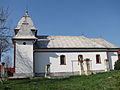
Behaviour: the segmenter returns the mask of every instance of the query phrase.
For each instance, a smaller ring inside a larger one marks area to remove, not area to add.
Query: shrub
[[[116,70],[120,70],[120,59],[119,59],[115,62],[114,69]]]

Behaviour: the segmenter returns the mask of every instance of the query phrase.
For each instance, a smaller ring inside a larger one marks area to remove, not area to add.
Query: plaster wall
[[[34,53],[35,65],[35,73],[44,73],[45,71],[45,66],[48,64],[50,64],[50,71],[51,73],[62,72],[79,72],[80,68],[79,64],[78,63],[78,55],[83,55],[83,59],[89,58],[91,61],[90,69],[93,70],[104,70],[105,68],[104,60],[107,59],[107,53],[105,52],[36,52]],[[66,59],[66,65],[60,65],[60,55],[65,55]],[[101,63],[99,64],[96,63],[96,54],[100,54],[101,59]],[[115,57],[111,59],[116,59],[116,57]],[[84,69],[86,69],[85,67]],[[85,66],[85,63],[84,64]]]
[[[115,62],[118,60],[118,53],[116,52],[108,52],[108,54],[109,62],[112,62],[110,63],[109,64],[111,70],[115,69],[114,68],[114,66]]]
[[[15,63],[16,61],[15,66],[15,73],[33,73],[33,42],[31,41],[24,41],[20,40],[22,41],[18,40],[20,41],[16,41],[16,59]],[[23,42],[27,43],[25,44],[27,45],[23,45]]]

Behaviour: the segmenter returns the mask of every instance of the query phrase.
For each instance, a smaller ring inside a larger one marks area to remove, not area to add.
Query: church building
[[[16,35],[12,38],[14,46],[14,67],[15,71],[14,76],[18,77],[16,78],[23,77],[32,77],[36,76],[37,77],[41,76],[46,77],[62,77],[74,75],[86,75],[103,72],[106,72],[110,70],[113,70],[114,68],[115,61],[119,60],[118,59],[118,52],[119,48],[107,41],[101,38],[88,38],[84,36],[45,36],[37,35],[37,31],[38,31],[35,27],[32,20],[28,14],[28,12],[26,12],[24,16],[21,18],[16,27],[14,30],[15,34]]]

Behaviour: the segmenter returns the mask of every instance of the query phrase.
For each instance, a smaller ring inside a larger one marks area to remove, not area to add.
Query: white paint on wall
[[[33,42],[31,41],[27,41],[19,40],[17,41],[16,42],[16,59],[15,63],[16,61],[15,66],[15,73],[33,73]],[[25,44],[27,45],[23,45],[23,42],[27,43]]]
[[[45,65],[50,64],[50,69],[52,73],[59,72],[75,72],[80,70],[80,65],[78,65],[78,55],[83,55],[83,57],[84,59],[89,58],[91,61],[91,70],[105,70],[104,61],[106,58],[107,60],[107,53],[105,52],[36,52],[34,53],[35,61],[35,73],[44,73],[45,71]],[[66,65],[60,65],[60,55],[65,55],[66,57]],[[96,54],[99,54],[101,58],[101,63],[97,64],[96,61]],[[113,59],[112,65],[114,65],[114,61],[118,58],[117,57],[115,52],[115,56],[110,57]],[[85,67],[85,64],[84,65]]]
[[[114,65],[115,63],[118,59],[118,53],[116,52],[108,52],[108,55],[110,68],[112,71],[114,69]]]

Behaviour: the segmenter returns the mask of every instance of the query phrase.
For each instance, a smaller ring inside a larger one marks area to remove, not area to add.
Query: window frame
[[[66,56],[64,55],[60,55],[60,61],[60,65],[66,65]],[[61,57],[64,56],[64,64],[61,63],[62,62],[61,59],[62,61]]]
[[[81,55],[78,55],[78,62],[80,62],[81,60],[79,60],[79,56],[82,57],[82,62],[83,62],[83,55],[79,54]]]
[[[96,54],[96,64],[101,64],[101,58],[100,54]]]

